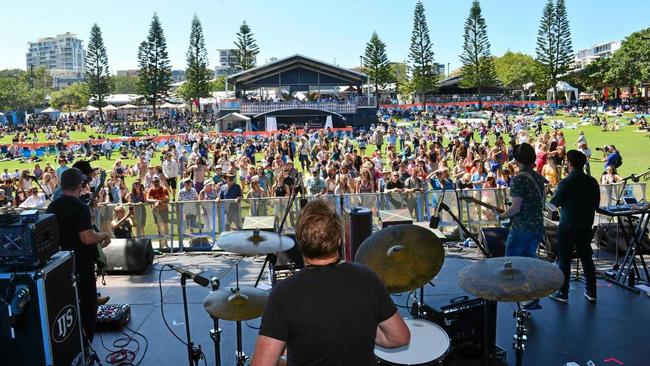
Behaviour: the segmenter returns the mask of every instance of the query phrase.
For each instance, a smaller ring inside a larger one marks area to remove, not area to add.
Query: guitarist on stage
[[[95,265],[97,254],[96,244],[100,243],[103,248],[110,244],[111,233],[99,232],[93,229],[90,210],[89,206],[80,200],[83,185],[87,178],[78,168],[71,168],[62,172],[60,184],[61,195],[49,205],[47,212],[55,215],[58,223],[60,241],[62,250],[72,250],[74,253],[80,314],[82,327],[88,343],[92,342],[93,338],[97,311],[97,296],[95,270]]]

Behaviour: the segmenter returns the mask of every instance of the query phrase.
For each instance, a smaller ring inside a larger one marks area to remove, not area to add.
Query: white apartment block
[[[586,49],[580,50],[575,53],[574,58],[572,65],[572,69],[577,70],[583,68],[590,63],[600,58],[608,57],[610,56],[621,47],[621,41],[615,41],[613,42],[609,42],[598,44]]]
[[[29,48],[26,54],[26,62],[28,71],[32,66],[36,68],[43,67],[51,72],[53,79],[54,87],[59,88],[73,83],[82,80],[85,72],[85,58],[86,54],[81,40],[74,34],[69,32],[53,37],[40,38],[35,42],[28,42]]]

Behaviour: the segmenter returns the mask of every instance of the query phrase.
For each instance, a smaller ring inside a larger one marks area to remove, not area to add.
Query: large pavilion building
[[[284,129],[292,124],[301,127],[307,124],[312,127],[337,127],[361,125],[376,120],[377,109],[374,97],[362,95],[363,85],[368,83],[368,75],[300,55],[295,55],[231,75],[227,79],[228,84],[234,89],[236,98],[219,101],[219,116],[224,116],[230,113],[238,113],[251,119],[249,126],[255,130],[267,130]]]

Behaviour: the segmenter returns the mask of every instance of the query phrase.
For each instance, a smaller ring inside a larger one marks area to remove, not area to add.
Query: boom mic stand
[[[304,189],[303,184],[303,178],[301,173],[298,173],[295,178],[294,184],[291,188],[291,194],[283,215],[283,218],[278,228],[277,232],[280,237],[281,235],[287,218],[298,194],[298,189],[302,193]],[[273,261],[276,255],[272,253],[267,255],[260,271],[255,282],[254,287],[257,287],[259,283],[267,265],[272,259]]]

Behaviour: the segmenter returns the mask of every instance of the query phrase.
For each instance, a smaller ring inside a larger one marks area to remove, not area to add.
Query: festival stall
[[[226,115],[218,119],[217,118],[216,131],[219,132],[231,132],[237,129],[244,131],[251,131],[251,118],[248,117],[239,113],[234,112]]]
[[[564,81],[557,81],[556,88],[558,93],[564,93],[565,98],[567,102],[574,100],[578,100],[579,96],[579,90],[568,83]],[[547,91],[547,100],[554,100],[558,98],[554,94],[554,89],[550,87]]]

